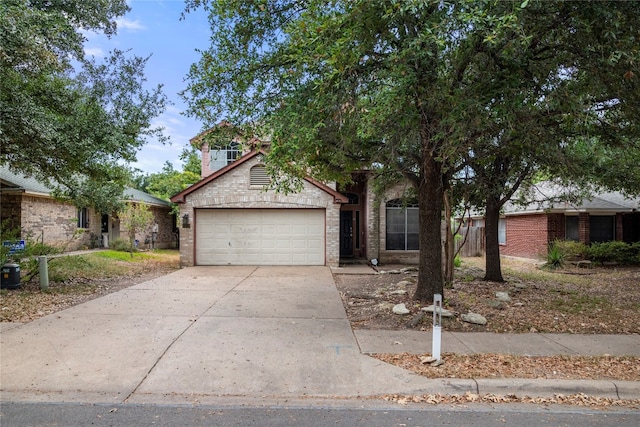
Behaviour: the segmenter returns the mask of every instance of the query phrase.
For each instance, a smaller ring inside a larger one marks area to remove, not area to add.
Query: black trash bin
[[[2,266],[1,272],[0,283],[0,288],[5,289],[20,289],[20,265],[13,263],[7,263]]]

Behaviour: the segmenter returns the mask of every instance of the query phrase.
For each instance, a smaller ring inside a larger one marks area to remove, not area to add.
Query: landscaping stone
[[[413,282],[406,280],[404,280],[397,283],[396,286],[402,287],[406,286],[410,286],[414,284]]]
[[[486,325],[487,321],[487,319],[483,316],[479,314],[471,312],[469,312],[469,313],[461,315],[461,319],[466,322],[469,323],[481,325]]]
[[[495,295],[497,300],[503,302],[511,302],[511,299],[508,293],[506,292],[496,292]]]
[[[399,289],[401,290],[395,290],[388,293],[391,295],[407,295],[408,293],[409,292],[403,289]]]
[[[496,300],[487,300],[485,301],[488,306],[495,309],[500,309],[498,310],[504,309],[504,303],[500,301]]]
[[[394,306],[392,310],[394,314],[403,315],[411,314],[410,313],[410,309],[409,311],[404,303],[402,303]]]
[[[453,317],[454,315],[454,313],[448,310],[443,308],[442,311],[442,317]],[[431,306],[423,307],[421,309],[422,311],[430,313],[433,313],[435,309],[435,306],[433,305],[429,305]]]

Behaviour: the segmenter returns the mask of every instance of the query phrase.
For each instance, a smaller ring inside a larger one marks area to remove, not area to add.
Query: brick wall
[[[272,190],[266,191],[261,186],[250,186],[249,175],[250,168],[258,163],[258,158],[253,158],[228,171],[203,187],[198,189],[186,196],[185,203],[180,205],[180,215],[178,220],[180,229],[180,248],[181,266],[192,266],[195,262],[195,213],[195,209],[204,208],[290,208],[294,209],[307,208],[325,208],[325,242],[326,264],[332,266],[338,266],[339,260],[340,204],[335,204],[333,196],[304,180],[301,192],[290,194],[278,193]],[[191,227],[187,228],[182,227],[182,217],[186,214],[190,215]]]
[[[547,223],[547,241],[552,242],[555,240],[564,240],[566,235],[565,230],[565,215],[562,213],[550,213],[547,216],[548,225]]]
[[[21,209],[21,223],[24,239],[28,236],[32,239],[43,242],[49,245],[58,247],[65,250],[73,250],[82,246],[85,237],[83,233],[77,234],[77,210],[75,206],[60,202],[51,198],[30,196],[26,195],[22,197]]]
[[[547,215],[542,214],[518,215],[510,216],[506,217],[506,244],[500,246],[500,251],[501,255],[515,256],[533,258],[540,258],[546,256],[547,248],[547,238],[549,234]]]

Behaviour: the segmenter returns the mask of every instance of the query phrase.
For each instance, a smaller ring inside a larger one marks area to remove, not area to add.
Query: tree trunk
[[[451,221],[452,216],[451,199],[450,191],[445,191],[443,199],[444,205],[445,225],[446,223],[445,232],[445,244],[444,277],[444,281],[447,285],[453,283],[454,277],[454,238]]]
[[[485,220],[485,243],[486,249],[485,280],[499,282],[505,281],[502,276],[501,269],[500,250],[499,246],[498,233],[500,214],[500,205],[498,200],[489,196],[487,202]]]
[[[414,299],[423,303],[432,303],[434,294],[443,294],[442,251],[441,226],[443,191],[441,164],[430,155],[424,155],[421,167],[421,178],[417,189],[419,205],[419,242],[420,246],[418,284],[414,295]]]

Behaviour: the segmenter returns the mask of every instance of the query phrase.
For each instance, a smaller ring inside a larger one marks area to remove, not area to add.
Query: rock
[[[486,325],[487,321],[487,319],[481,315],[476,313],[470,312],[469,313],[461,315],[461,319],[466,322],[469,323],[481,325]]]
[[[409,286],[413,285],[413,282],[406,280],[404,280],[397,283],[396,286],[402,287]]]
[[[430,364],[437,361],[437,359],[433,357],[427,357],[423,356],[421,357],[420,358],[420,363],[423,364]]]
[[[511,299],[508,293],[506,292],[496,292],[495,295],[497,300],[501,302],[511,302]]]
[[[524,283],[517,283],[514,285],[516,289],[520,290],[527,289],[528,285]]]
[[[433,312],[435,308],[434,304],[429,306],[420,308],[422,311],[430,313],[434,313]],[[453,312],[450,311],[446,309],[442,309],[442,317],[452,317],[454,316]]]
[[[404,303],[402,303],[394,306],[392,310],[394,314],[403,315],[411,314],[410,313],[410,309],[409,311]]]
[[[513,304],[513,306],[518,307],[523,307],[524,305],[525,304],[521,302],[517,302]]]
[[[439,359],[437,360],[431,364],[431,366],[436,367],[443,365],[445,363],[443,359]]]
[[[486,303],[489,307],[500,310],[505,308],[503,302],[496,300],[486,300]]]
[[[401,289],[399,290],[395,290],[388,293],[391,295],[407,295],[408,293],[408,291]]]
[[[416,272],[418,271],[418,267],[406,267],[399,270],[403,273],[412,272]]]

